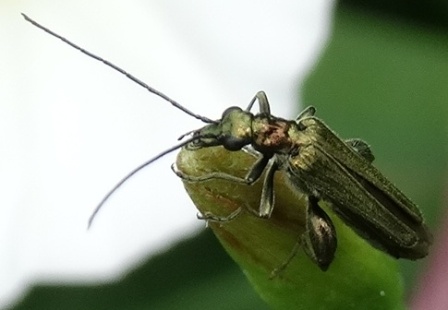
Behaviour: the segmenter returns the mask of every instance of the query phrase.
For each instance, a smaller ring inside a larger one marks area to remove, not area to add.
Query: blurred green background
[[[318,108],[317,116],[321,118],[343,138],[363,138],[370,144],[376,157],[375,165],[421,207],[433,232],[437,231],[438,220],[442,215],[442,192],[447,169],[448,147],[447,141],[448,99],[448,5],[446,1],[352,1],[339,1],[335,13],[331,37],[316,66],[310,73],[303,85],[298,85],[304,105],[312,104]],[[22,300],[13,309],[46,309],[245,309],[267,309],[266,305],[257,297],[239,269],[229,258],[209,231],[204,231],[194,238],[180,243],[169,251],[149,259],[117,283],[99,286],[49,286],[36,284]],[[406,286],[409,293],[414,285],[417,272],[424,267],[424,262],[413,262],[401,261]]]
[[[408,11],[397,12],[395,6],[391,6],[389,11],[381,11],[376,4],[368,6],[353,5],[351,0],[340,3],[335,13],[333,34],[319,62],[310,74],[302,88],[304,103],[316,105],[320,117],[343,138],[361,138],[369,143],[376,158],[374,164],[421,208],[430,227],[436,227],[438,218],[442,215],[442,193],[447,170],[448,146],[448,51],[447,18],[439,21],[432,17],[442,12],[428,13],[429,9],[422,10],[418,16],[418,9],[411,10],[410,2],[400,2]],[[406,286],[409,290],[413,284],[417,269],[425,263],[400,261],[403,268]],[[438,7],[434,1],[434,11]],[[448,13],[447,3],[444,13]]]

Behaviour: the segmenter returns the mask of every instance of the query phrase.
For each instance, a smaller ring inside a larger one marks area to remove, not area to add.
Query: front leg
[[[251,185],[260,178],[268,163],[272,156],[261,155],[253,165],[245,177],[241,178],[236,176],[221,172],[215,172],[200,176],[191,176],[185,174],[179,170],[177,170],[174,164],[171,167],[175,174],[182,179],[188,182],[202,182],[217,179],[225,180],[246,185]],[[268,180],[273,177],[272,163],[268,168],[263,186],[262,196],[260,204],[260,209],[257,211],[249,210],[259,217],[265,217],[270,214],[272,210],[273,200],[272,185],[268,186],[273,182]],[[198,218],[206,221],[222,223],[228,222],[236,218],[241,213],[242,209],[241,207],[226,216],[219,216],[208,212],[198,215]],[[267,177],[271,175],[272,177]]]
[[[267,98],[266,93],[263,91],[258,91],[249,104],[245,111],[250,111],[256,100],[257,102],[258,100],[260,113],[265,113],[263,114],[271,115],[269,102]]]
[[[226,216],[217,216],[210,212],[200,213],[197,214],[197,218],[200,220],[205,220],[208,224],[208,222],[225,223],[231,221],[237,217],[239,216],[242,211],[242,207],[240,207],[228,215]]]
[[[239,177],[229,174],[221,172],[214,172],[200,176],[191,176],[185,174],[179,170],[177,170],[174,164],[170,167],[176,175],[183,180],[190,182],[202,182],[210,180],[219,179],[247,185],[250,185],[257,181],[260,177],[267,165],[271,156],[261,155],[257,160],[250,169],[246,176],[243,178]]]

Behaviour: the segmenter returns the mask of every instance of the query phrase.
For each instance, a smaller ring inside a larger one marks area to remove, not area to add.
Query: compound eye
[[[243,110],[239,107],[233,106],[234,107],[230,107],[225,110],[224,111],[222,115],[222,119],[223,119],[227,116],[234,111],[241,111]]]
[[[249,144],[246,138],[241,138],[233,136],[228,136],[230,137],[226,137],[224,142],[223,145],[227,150],[234,151],[241,150],[245,145]]]

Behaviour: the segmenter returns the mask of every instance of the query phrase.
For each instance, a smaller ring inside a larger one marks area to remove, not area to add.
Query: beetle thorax
[[[277,153],[282,152],[288,153],[291,148],[293,143],[292,142],[288,132],[291,126],[289,121],[278,118],[269,117],[263,116],[256,116],[253,121],[252,125],[253,137],[253,142],[252,144],[255,149],[261,152],[273,152]]]

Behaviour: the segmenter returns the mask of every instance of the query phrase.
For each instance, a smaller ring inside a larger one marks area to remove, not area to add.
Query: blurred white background
[[[181,133],[203,126],[200,122],[184,114],[107,67],[91,59],[25,22],[19,12],[24,12],[39,22],[87,49],[117,64],[197,113],[217,119],[225,108],[231,105],[246,106],[257,90],[265,90],[271,102],[273,114],[285,117],[294,117],[299,83],[317,59],[329,33],[333,1],[193,1],[66,1],[42,0],[38,1],[1,1],[0,6],[0,146],[0,309],[25,292],[28,285],[34,282],[96,282],[114,279],[150,253],[164,250],[177,240],[193,233],[205,225],[196,219],[196,211],[182,187],[181,183],[170,170],[175,154],[168,155],[138,174],[116,193],[99,214],[91,230],[86,231],[87,221],[94,207],[121,178],[138,165],[174,144]]]

